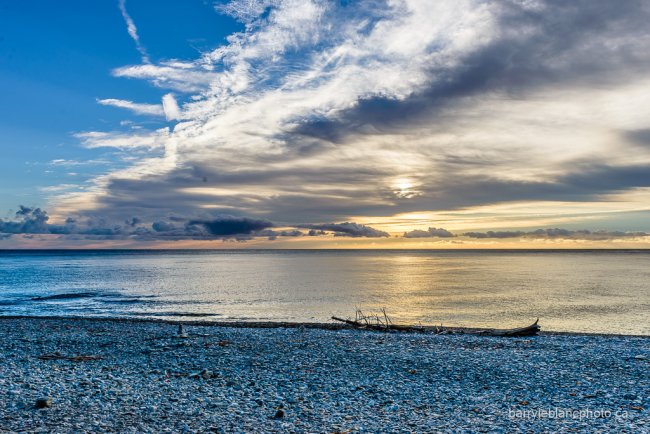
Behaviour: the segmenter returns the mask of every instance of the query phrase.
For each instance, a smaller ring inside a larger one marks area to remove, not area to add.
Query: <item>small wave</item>
[[[168,317],[166,316],[173,317],[204,317],[219,316],[223,315],[216,313],[206,313],[184,312],[138,312],[136,313],[130,313],[130,315],[143,316]]]
[[[91,298],[95,298],[103,303],[154,303],[158,302],[150,299],[157,297],[155,296],[141,295],[127,295],[115,292],[91,292],[70,292],[38,296],[34,296],[30,298],[33,301],[45,301],[68,300]]]
[[[109,298],[101,299],[101,303],[114,304],[150,304],[157,303],[157,301],[150,300],[139,297],[132,297],[128,298]]]
[[[31,300],[36,301],[61,300],[70,299],[89,298],[97,296],[97,293],[89,292],[81,292],[77,293],[64,293],[56,294],[41,296],[32,297]]]

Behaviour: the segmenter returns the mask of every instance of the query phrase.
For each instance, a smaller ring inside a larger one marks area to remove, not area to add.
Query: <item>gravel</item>
[[[462,335],[409,334],[303,328],[241,328],[185,325],[181,336],[175,324],[102,320],[32,319],[0,319],[0,431],[39,432],[490,432],[650,432],[648,412],[650,384],[650,339],[641,337],[557,335],[543,335],[532,338],[498,338]]]

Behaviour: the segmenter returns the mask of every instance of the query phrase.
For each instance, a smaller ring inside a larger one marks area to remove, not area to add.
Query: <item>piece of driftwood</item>
[[[509,329],[473,329],[465,328],[436,326],[430,327],[403,325],[394,325],[386,314],[385,310],[382,310],[383,316],[375,315],[364,315],[361,311],[357,309],[355,319],[346,319],[332,315],[332,319],[349,325],[356,328],[369,330],[384,331],[423,332],[430,332],[436,334],[472,334],[485,336],[506,337],[511,337],[532,336],[537,335],[540,330],[540,326],[538,324],[539,318],[531,325],[524,327]]]
[[[387,314],[385,308],[381,309],[380,313],[374,313],[366,314],[357,308],[355,312],[355,319],[345,319],[333,316],[332,319],[343,322],[356,328],[361,328],[370,330],[387,331],[404,331],[408,332],[423,331],[423,329],[418,327],[405,325],[398,325],[394,324]]]
[[[391,331],[414,332],[423,332],[425,328],[414,326],[392,324],[386,315],[386,322],[370,322],[365,316],[363,320],[358,319],[354,320],[341,318],[340,317],[332,316],[331,318],[336,321],[342,322],[357,328],[381,331]]]
[[[67,356],[63,355],[58,352],[53,353],[48,353],[38,356],[38,359],[43,360],[64,360],[76,362],[92,361],[101,360],[103,356],[91,355],[83,355]]]
[[[539,317],[534,323],[528,326],[524,327],[509,329],[495,329],[481,330],[478,334],[490,336],[512,337],[531,336],[537,335],[540,330],[540,326],[538,325]]]

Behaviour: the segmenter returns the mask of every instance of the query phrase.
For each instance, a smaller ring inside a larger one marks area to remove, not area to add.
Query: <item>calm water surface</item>
[[[189,252],[96,251],[87,252],[0,252],[0,315],[63,315],[122,316],[214,320],[328,321],[330,315],[351,316],[356,306],[368,311],[385,307],[395,321],[414,323],[497,327],[529,324],[538,317],[545,330],[641,334],[650,335],[650,252],[642,251],[213,251]]]

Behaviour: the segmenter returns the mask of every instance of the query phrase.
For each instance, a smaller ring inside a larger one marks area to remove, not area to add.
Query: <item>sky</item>
[[[41,2],[0,0],[0,249],[31,248],[650,248],[650,26],[650,3],[643,1],[483,1],[381,0],[359,1],[270,0],[200,1],[140,0]]]

